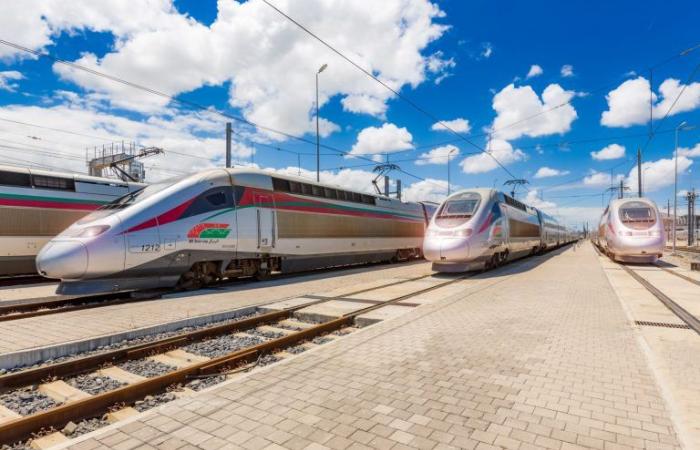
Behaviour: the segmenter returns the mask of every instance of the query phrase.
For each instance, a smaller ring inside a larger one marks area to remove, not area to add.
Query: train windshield
[[[474,214],[478,207],[481,198],[478,193],[463,193],[451,198],[444,203],[438,214],[438,218],[469,218]]]
[[[649,228],[656,223],[656,214],[653,208],[646,203],[635,201],[623,203],[619,209],[619,216],[622,223],[629,227],[636,229],[644,229]]]
[[[118,211],[136,203],[140,202],[165,189],[173,185],[177,180],[171,180],[149,185],[137,191],[131,192],[106,204],[79,220],[76,224],[81,225],[102,218],[106,217]]]

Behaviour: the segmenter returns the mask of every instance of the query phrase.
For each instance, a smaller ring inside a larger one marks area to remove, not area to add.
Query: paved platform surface
[[[686,448],[693,449],[700,448],[700,367],[700,336],[692,330],[673,327],[685,324],[640,284],[607,257],[601,256],[600,262],[632,321],[646,323],[635,327],[646,348],[652,368],[656,373],[662,387],[670,398],[671,412],[675,419],[679,434]],[[631,266],[635,271],[651,282],[664,293],[689,311],[700,311],[700,287],[650,266],[645,267]]]
[[[348,293],[376,283],[390,282],[394,279],[403,279],[430,273],[430,264],[426,262],[398,265],[384,265],[325,272],[262,282],[246,282],[226,288],[201,290],[194,293],[182,293],[159,300],[117,305],[99,308],[41,316],[12,321],[0,322],[0,355],[35,348],[94,338],[182,320],[265,303],[286,298],[308,294],[326,295],[330,291],[336,290],[341,293]]]
[[[465,448],[562,449],[585,448],[616,449],[647,448],[675,448],[679,445],[669,413],[632,326],[589,244],[548,257],[540,257],[477,277],[456,293],[325,345],[188,398],[184,398],[73,443],[71,449],[118,448],[208,449],[227,448],[266,449]]]

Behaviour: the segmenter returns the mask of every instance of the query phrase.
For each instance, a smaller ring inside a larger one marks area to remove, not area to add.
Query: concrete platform
[[[0,305],[5,306],[43,300],[56,300],[71,297],[56,295],[56,291],[58,283],[51,282],[49,283],[44,283],[28,285],[23,285],[12,287],[0,287]]]
[[[264,282],[241,282],[224,289],[181,293],[156,300],[41,316],[12,321],[0,322],[0,369],[30,364],[82,351],[92,350],[98,347],[149,334],[178,329],[184,326],[199,325],[213,321],[228,319],[252,312],[256,306],[311,294],[325,293],[333,289],[341,294],[354,292],[363,287],[431,273],[429,262],[414,263],[356,268],[288,277]]]
[[[585,448],[616,449],[648,448],[665,449],[678,448],[677,417],[672,415],[637,334],[590,245],[535,258],[475,277],[457,292],[403,314],[233,380],[114,425],[59,448],[90,450],[98,448],[152,448],[339,449],[468,448],[564,449]]]

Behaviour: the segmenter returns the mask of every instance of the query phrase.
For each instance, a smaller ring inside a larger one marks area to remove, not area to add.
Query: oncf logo
[[[188,231],[187,237],[194,239],[219,239],[226,238],[230,232],[229,225],[225,223],[201,223],[196,225]]]

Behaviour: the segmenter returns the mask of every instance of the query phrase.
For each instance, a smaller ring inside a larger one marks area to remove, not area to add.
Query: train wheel
[[[271,273],[270,269],[266,268],[260,268],[256,273],[255,277],[258,281],[262,281],[269,280],[271,277]]]
[[[178,283],[177,287],[186,290],[190,290],[199,289],[206,285],[211,283],[217,279],[216,268],[216,264],[211,262],[201,262],[193,265],[190,269],[182,275]]]

